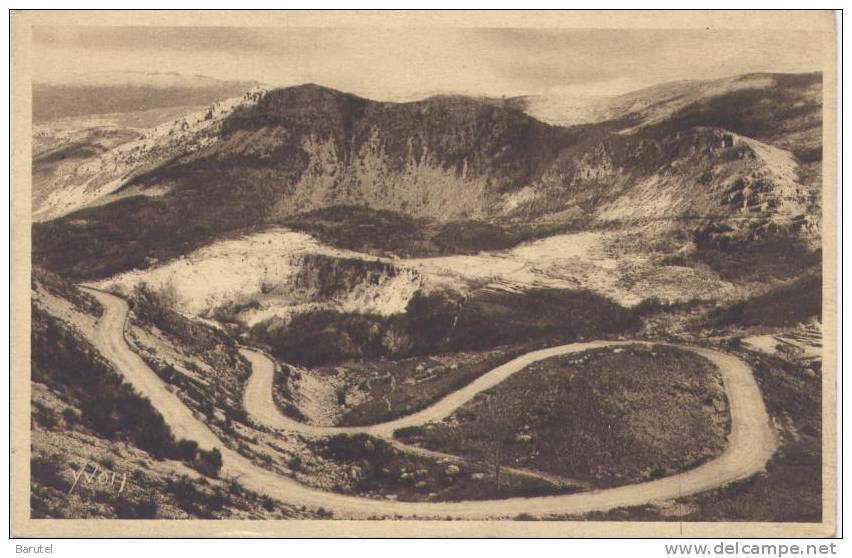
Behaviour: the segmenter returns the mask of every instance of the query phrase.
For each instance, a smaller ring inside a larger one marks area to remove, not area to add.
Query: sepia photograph
[[[11,537],[498,537],[677,536],[831,537],[837,530],[837,23],[834,11],[440,12],[11,11],[12,220]]]

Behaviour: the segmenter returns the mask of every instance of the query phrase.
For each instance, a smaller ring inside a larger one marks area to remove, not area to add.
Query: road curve
[[[175,396],[125,341],[123,330],[129,308],[123,299],[96,290],[86,289],[104,305],[104,313],[96,327],[93,343],[133,387],[153,403],[177,436],[195,440],[203,448],[218,447],[223,455],[222,475],[237,477],[246,488],[292,504],[333,510],[337,517],[360,518],[389,516],[480,519],[510,517],[523,513],[535,516],[571,515],[669,500],[704,491],[758,473],[775,450],[775,439],[759,389],[748,366],[736,357],[706,348],[682,347],[708,359],[719,368],[728,397],[731,417],[731,430],[728,446],[720,457],[689,471],[657,480],[615,488],[564,495],[454,502],[397,502],[337,494],[307,487],[292,479],[264,469],[224,445],[220,439]],[[266,404],[253,405],[254,419],[273,426],[318,434],[357,432],[385,435],[397,428],[414,425],[446,416],[480,391],[496,384],[535,361],[552,356],[614,344],[606,341],[559,346],[523,355],[487,373],[471,384],[417,413],[382,425],[349,428],[317,427],[299,423],[272,411]],[[252,365],[258,364],[247,388],[247,398],[256,401],[271,399],[272,362],[262,363],[263,354],[248,351]]]

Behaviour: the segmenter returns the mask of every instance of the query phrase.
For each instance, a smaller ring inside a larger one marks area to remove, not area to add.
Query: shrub
[[[146,499],[136,502],[125,500],[119,497],[113,505],[116,515],[120,519],[153,519],[157,517],[158,505],[156,501],[152,498]]]
[[[62,412],[63,418],[69,426],[76,425],[80,420],[80,414],[76,411],[71,408],[65,408]]]
[[[33,406],[34,410],[33,417],[37,425],[49,430],[55,429],[58,425],[59,421],[54,410],[39,403],[33,401]]]
[[[70,483],[61,474],[66,465],[66,461],[63,455],[57,453],[48,456],[42,455],[34,455],[30,460],[32,482],[51,487],[64,492],[70,488]]]
[[[273,511],[275,508],[275,503],[273,499],[266,495],[261,496],[261,504],[266,511]]]
[[[213,478],[218,478],[223,462],[222,455],[218,448],[214,448],[210,450],[198,450],[197,468],[201,473]]]
[[[167,490],[173,494],[180,508],[188,513],[192,513],[194,509],[194,505],[199,499],[199,492],[192,480],[185,476],[178,479],[169,481],[167,485]]]
[[[194,462],[198,454],[198,446],[197,442],[190,440],[183,439],[178,442],[178,454],[181,460],[189,462]]]

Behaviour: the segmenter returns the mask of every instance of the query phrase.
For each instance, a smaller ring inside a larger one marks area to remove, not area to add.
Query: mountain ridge
[[[797,99],[811,99],[819,79],[810,75],[758,78],[762,86],[734,90],[680,107],[658,121],[643,124],[637,116],[567,128],[542,123],[517,108],[486,100],[446,95],[402,103],[374,101],[311,83],[270,91],[224,115],[214,133],[190,151],[177,150],[171,159],[134,175],[115,191],[130,199],[111,202],[35,227],[36,254],[49,266],[68,266],[54,253],[63,243],[73,252],[92,252],[80,245],[95,228],[117,228],[108,251],[129,252],[128,261],[142,262],[156,243],[185,243],[190,250],[228,231],[290,221],[317,209],[354,205],[440,222],[467,220],[501,223],[519,223],[595,221],[602,225],[662,217],[677,222],[693,215],[703,216],[703,223],[671,226],[664,234],[692,232],[719,220],[736,222],[732,235],[746,242],[777,226],[790,230],[791,239],[816,234],[800,220],[820,208],[818,158],[798,156],[765,140],[807,153],[819,115],[817,103],[786,106]],[[722,99],[746,103],[732,111]],[[735,121],[743,111],[753,111],[747,120]],[[645,205],[644,214],[624,210]]]

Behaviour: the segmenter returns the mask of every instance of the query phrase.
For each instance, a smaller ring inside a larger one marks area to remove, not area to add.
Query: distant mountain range
[[[83,182],[85,195],[66,196],[64,205],[51,207],[45,217],[60,217],[34,226],[34,256],[37,263],[78,276],[97,276],[144,264],[145,258],[173,257],[232,232],[278,223],[298,224],[301,215],[347,205],[388,212],[424,223],[483,222],[499,228],[558,226],[611,227],[647,222],[654,235],[670,238],[692,235],[715,246],[731,242],[751,242],[780,235],[781,243],[815,244],[819,234],[822,85],[821,74],[755,74],[724,80],[668,84],[586,105],[580,119],[577,106],[537,97],[495,99],[443,96],[405,103],[378,102],[312,84],[244,95],[235,102],[166,124],[136,142],[131,150],[121,145],[93,158],[101,174],[98,190]],[[62,183],[54,181],[49,196],[62,196]],[[555,122],[586,121],[569,127],[546,123],[535,117]],[[103,95],[124,96],[125,89]]]
[[[83,74],[60,81],[36,81],[33,85],[32,109],[34,122],[39,123],[55,119],[91,115],[145,111],[170,107],[205,105],[231,97],[240,95],[258,83],[243,81],[223,81],[203,76],[189,76],[173,73],[141,72],[101,72]]]

